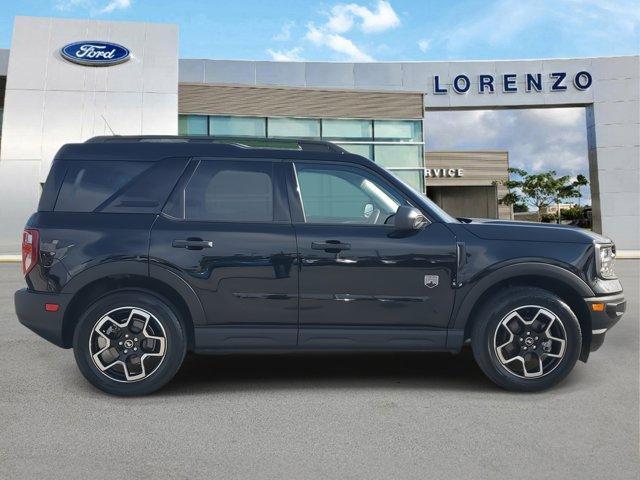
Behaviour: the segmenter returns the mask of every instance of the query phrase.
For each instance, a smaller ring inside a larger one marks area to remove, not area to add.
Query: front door
[[[192,161],[151,232],[150,259],[161,266],[172,270],[188,282],[200,299],[206,315],[206,325],[197,325],[196,347],[201,349],[276,348],[296,346],[298,326],[298,278],[296,241],[278,171],[283,167],[283,163],[264,160],[238,160],[202,159]]]
[[[300,258],[300,323],[299,346],[313,348],[441,348],[446,343],[446,329],[454,299],[453,278],[456,265],[455,237],[443,223],[432,223],[420,230],[400,233],[393,228],[393,216],[399,206],[410,202],[401,193],[374,171],[360,165],[304,162],[294,162],[295,173],[289,177],[298,184],[292,188],[293,204],[300,203],[302,216],[294,223]]]

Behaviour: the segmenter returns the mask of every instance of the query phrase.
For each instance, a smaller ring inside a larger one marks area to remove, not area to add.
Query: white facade
[[[4,197],[0,205],[0,253],[16,253],[23,222],[36,207],[40,182],[46,177],[51,159],[61,144],[83,140],[94,135],[109,134],[102,115],[117,134],[177,134],[178,82],[356,90],[423,92],[425,116],[434,109],[531,108],[582,106],[586,108],[589,156],[595,229],[613,238],[621,250],[640,250],[640,60],[639,56],[514,61],[353,63],[186,60],[177,61],[178,30],[172,25],[17,17],[8,68],[0,164],[0,188]],[[88,67],[70,63],[61,58],[58,50],[67,43],[91,39],[114,41],[131,49],[132,59],[125,63],[109,67]],[[469,81],[469,91],[456,94],[452,83],[463,74]],[[540,91],[534,88],[527,89],[527,74],[540,75]],[[492,76],[493,94],[484,83],[484,93],[480,93],[480,85],[487,77]],[[558,72],[567,74],[557,91],[553,88]],[[575,85],[573,80],[579,72],[586,72],[581,84]],[[427,128],[425,139],[428,147],[429,133]],[[0,77],[3,56],[0,50]]]
[[[53,157],[63,143],[81,142],[92,136],[110,134],[109,125],[117,134],[144,134],[148,133],[175,134],[177,130],[178,48],[178,29],[176,25],[21,17],[16,17],[8,64],[0,161],[0,189],[3,199],[0,203],[0,253],[17,253],[21,230],[26,220],[37,208],[41,182],[45,180]],[[108,67],[87,67],[64,60],[59,52],[63,46],[74,41],[99,39],[128,46],[132,57],[124,63]]]

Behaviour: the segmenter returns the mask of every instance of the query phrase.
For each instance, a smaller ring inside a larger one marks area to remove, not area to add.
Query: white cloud
[[[418,46],[420,50],[424,53],[426,53],[428,50],[431,44],[431,40],[429,39],[420,39],[418,42]]]
[[[371,61],[374,59],[358,47],[349,39],[336,33],[330,33],[316,27],[312,23],[308,25],[308,30],[305,38],[317,46],[324,46],[352,61]]]
[[[278,41],[287,41],[291,39],[291,32],[293,27],[295,26],[295,22],[291,21],[286,21],[283,25],[280,32],[272,37],[273,40]]]
[[[83,10],[89,10],[92,15],[109,14],[117,10],[124,10],[131,7],[131,0],[112,0],[106,3],[104,2],[98,2],[94,0],[60,0],[55,3],[55,8],[62,11],[70,11],[82,9]]]
[[[355,3],[336,3],[326,14],[326,20],[321,23],[315,22],[309,22],[303,39],[318,47],[330,49],[337,59],[353,61],[373,61],[373,57],[346,35],[348,33],[355,33],[355,28],[365,34],[379,33],[398,27],[400,23],[400,19],[388,0],[378,0],[374,5],[366,6]],[[273,59],[298,59],[302,47],[298,46],[288,51],[269,49],[267,51]],[[293,23],[288,21],[282,28],[281,32],[272,38],[276,41],[286,41],[291,39]],[[384,51],[390,48],[385,45],[369,45],[369,50]]]
[[[299,55],[302,51],[302,47],[296,47],[289,50],[281,50],[277,51],[270,49],[266,50],[274,61],[301,61],[304,59]]]
[[[106,5],[98,11],[101,13],[111,13],[116,10],[123,10],[129,8],[131,5],[131,0],[112,0]]]
[[[378,0],[374,11],[364,6],[353,3],[347,4],[338,4],[332,7],[328,22],[326,24],[326,28],[331,31],[337,33],[345,33],[351,30],[357,21],[361,30],[366,33],[378,33],[386,30],[395,28],[400,25],[400,19],[389,2],[385,0]]]
[[[506,110],[489,110],[428,112],[426,119],[426,150],[508,150],[510,166],[521,168],[531,173],[554,170],[560,175],[568,175],[575,177],[578,173],[588,177],[589,172],[585,112],[585,108],[546,108],[542,109]],[[589,187],[582,189],[582,204],[590,203]]]

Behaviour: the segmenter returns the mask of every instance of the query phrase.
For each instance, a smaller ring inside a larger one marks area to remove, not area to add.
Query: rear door
[[[200,299],[206,314],[206,325],[197,325],[196,346],[200,348],[275,348],[296,346],[297,336],[297,304],[298,282],[296,241],[280,173],[283,163],[269,160],[193,159],[151,231],[150,260],[176,273],[189,283]]]

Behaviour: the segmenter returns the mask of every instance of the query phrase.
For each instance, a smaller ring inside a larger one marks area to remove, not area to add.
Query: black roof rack
[[[145,135],[139,136],[117,135],[111,136],[99,136],[93,137],[85,141],[85,143],[169,143],[173,144],[177,143],[200,144],[229,144],[244,148],[266,148],[296,150],[316,152],[348,153],[347,151],[335,144],[327,141],[313,140],[289,139],[272,139],[229,137],[187,136],[161,135]]]

